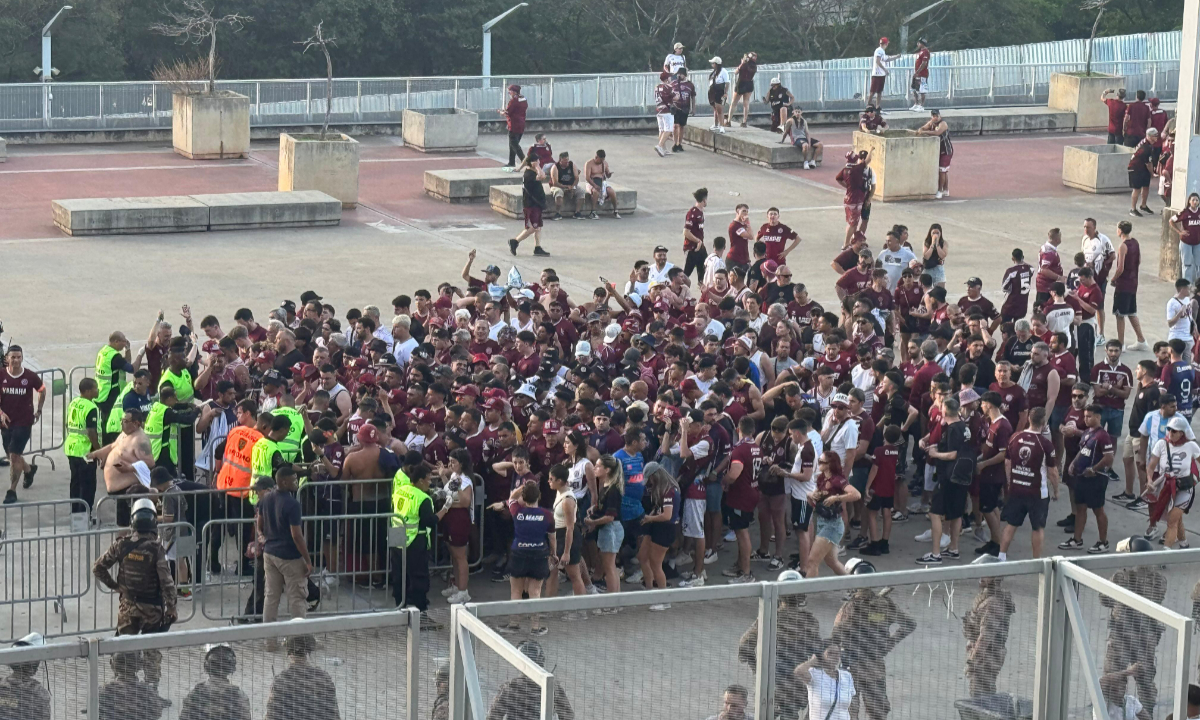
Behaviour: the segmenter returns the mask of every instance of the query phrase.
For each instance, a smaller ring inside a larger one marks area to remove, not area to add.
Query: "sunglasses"
[[[821,460],[823,461],[818,461],[818,465],[821,466],[829,466],[829,461],[825,461]]]
[[[1078,399],[1087,398],[1086,394],[1078,393],[1072,393],[1071,397],[1074,398]]]

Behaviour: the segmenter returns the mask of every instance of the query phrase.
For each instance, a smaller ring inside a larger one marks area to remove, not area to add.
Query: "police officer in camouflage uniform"
[[[310,664],[308,657],[316,648],[316,639],[310,635],[290,636],[284,643],[290,664],[272,682],[264,720],[340,720],[335,686],[329,674],[323,669]]]
[[[1111,609],[1109,620],[1109,633],[1102,673],[1107,675],[1136,666],[1132,675],[1137,691],[1138,701],[1147,709],[1146,718],[1156,702],[1158,692],[1154,682],[1156,671],[1155,657],[1157,648],[1165,628],[1161,623],[1140,612],[1115,601],[1106,595],[1101,595],[1100,600],[1103,606]],[[1111,578],[1112,582],[1157,604],[1162,604],[1167,590],[1166,577],[1151,565],[1136,565],[1118,570]],[[1141,535],[1136,535],[1119,542],[1116,547],[1117,553],[1153,552],[1153,545]]]
[[[776,715],[785,718],[796,718],[807,705],[807,688],[792,675],[795,668],[809,659],[812,655],[820,653],[822,644],[818,620],[806,607],[806,596],[802,594],[786,595],[780,599],[777,618],[776,651],[777,655],[776,672]],[[744,634],[739,642],[738,659],[756,672],[758,625],[756,620]],[[799,581],[803,577],[796,570],[786,570],[777,577],[780,582]]]
[[[128,652],[114,654],[109,661],[115,678],[99,689],[99,720],[158,720],[171,703],[158,695],[155,686],[138,678],[138,671],[143,668],[143,655],[137,652]]]
[[[843,648],[843,656],[853,677],[856,693],[850,708],[852,717],[858,717],[858,705],[860,698],[869,720],[884,720],[890,712],[890,702],[887,696],[885,656],[916,629],[915,621],[895,605],[885,591],[877,592],[871,589],[855,590],[836,615],[831,638]],[[850,574],[875,573],[875,568],[868,562],[855,558],[845,564]],[[890,631],[893,625],[898,626],[895,632]]]
[[[541,688],[525,675],[521,674],[501,686],[486,716],[486,720],[535,720],[540,716]],[[555,684],[554,712],[559,720],[575,720],[574,711],[561,685]],[[525,640],[517,648],[537,665],[544,667],[545,656],[543,647],[536,640]]]
[[[1006,660],[1006,647],[1009,634],[1010,618],[1015,612],[1015,605],[1009,592],[1001,587],[1002,578],[980,578],[980,590],[970,609],[963,618],[963,634],[967,642],[967,654],[965,670],[968,679],[970,697],[996,694],[996,680]],[[995,556],[986,553],[971,564],[991,564],[1002,562]]]
[[[176,608],[177,596],[176,589],[165,549],[159,540],[157,532],[157,516],[153,501],[141,498],[135,503],[132,515],[132,534],[117,538],[104,555],[97,559],[93,567],[93,574],[100,583],[118,593],[120,598],[117,622],[117,636],[167,632],[177,618]],[[146,682],[156,688],[161,677],[161,653],[156,650],[145,651],[142,663]],[[111,568],[119,564],[116,581],[112,578]]]
[[[35,678],[41,663],[35,662],[9,664],[11,675],[0,680],[0,720],[51,720],[51,697],[48,690]],[[44,644],[42,636],[37,633],[33,633],[14,643],[14,647],[40,646]]]
[[[204,670],[209,678],[195,686],[184,699],[178,720],[251,720],[249,699],[240,688],[230,682],[230,677],[236,668],[237,657],[235,652],[229,645],[216,645],[207,650],[204,661]]]

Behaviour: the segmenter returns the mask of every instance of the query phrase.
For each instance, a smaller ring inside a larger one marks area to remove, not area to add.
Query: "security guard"
[[[148,414],[153,405],[149,392],[152,377],[147,369],[139,369],[133,375],[133,380],[124,386],[113,403],[111,409],[106,411],[101,407],[105,420],[103,431],[103,445],[108,445],[115,441],[122,431],[121,422],[127,409],[136,409],[144,415]],[[128,400],[131,396],[135,399],[136,403]]]
[[[163,387],[169,385],[174,388],[177,403],[185,407],[192,408],[195,394],[194,385],[195,378],[187,366],[187,342],[181,337],[172,341],[168,355],[168,366],[164,368],[159,382],[160,394]],[[193,480],[195,457],[194,424],[196,415],[179,415],[172,423],[172,434],[176,443],[176,451],[179,456],[175,459],[180,475],[189,480]]]
[[[180,711],[179,720],[251,720],[250,705],[246,694],[229,679],[235,670],[237,661],[236,652],[228,645],[222,644],[207,648],[203,666],[208,679],[196,685],[185,697]]]
[[[533,681],[521,673],[515,678],[501,685],[487,715],[485,720],[533,720],[539,716],[541,697],[541,688]],[[574,711],[561,684],[555,684],[554,711],[559,720],[574,720]],[[516,648],[539,666],[545,667],[545,651],[537,640],[526,640]]]
[[[1104,595],[1100,595],[1101,604],[1111,610],[1108,623],[1109,633],[1102,673],[1106,676],[1136,666],[1132,676],[1137,689],[1137,698],[1144,708],[1155,708],[1157,691],[1154,681],[1156,673],[1156,650],[1165,628],[1162,623]],[[1167,582],[1163,574],[1152,565],[1134,565],[1131,561],[1130,566],[1120,569],[1111,578],[1112,582],[1157,604],[1162,604],[1167,590]],[[1116,543],[1116,553],[1152,552],[1154,548],[1151,542],[1141,535],[1136,535]]]
[[[843,604],[834,620],[832,639],[841,646],[857,692],[851,703],[851,715],[856,717],[860,698],[869,720],[885,720],[890,711],[890,702],[887,696],[885,656],[916,629],[916,622],[896,606],[886,593],[863,588],[853,591],[850,599]],[[875,572],[874,565],[854,557],[845,564],[850,574],[866,574]],[[893,624],[898,626],[895,632],[890,631]]]
[[[285,393],[280,399],[280,406],[273,411],[272,415],[285,417],[289,420],[290,426],[286,435],[279,443],[284,460],[293,463],[297,462],[300,450],[300,445],[305,433],[305,417],[295,408],[295,400],[292,395]]]
[[[79,396],[72,400],[67,410],[66,435],[63,448],[68,460],[70,472],[69,498],[86,501],[88,509],[94,506],[97,480],[97,463],[88,456],[102,446],[99,430],[101,411],[96,402],[99,387],[95,379],[85,378],[79,382]],[[72,512],[87,511],[72,506]]]
[[[963,633],[967,643],[967,654],[965,670],[968,679],[970,694],[973,698],[997,693],[996,680],[1006,660],[1006,647],[1009,634],[1010,619],[1016,610],[1010,592],[1001,588],[1002,578],[981,578],[979,582],[981,589],[963,620]],[[971,563],[978,565],[994,564],[1002,562],[998,557],[988,554],[984,554]]]
[[[35,678],[41,663],[35,662],[9,664],[12,674],[0,680],[0,720],[51,720],[51,697],[48,690]],[[13,643],[13,647],[27,647],[44,645],[44,639],[39,633],[33,633]]]
[[[806,596],[802,594],[793,594],[780,597],[777,619],[776,716],[787,718],[798,717],[802,709],[807,707],[807,692],[805,687],[792,676],[795,668],[820,652],[822,641],[818,620],[806,607]],[[757,619],[741,638],[738,651],[739,660],[748,665],[752,671],[756,671],[758,632]],[[786,570],[776,579],[780,582],[802,581],[803,576],[795,570]]]
[[[272,414],[264,413],[254,418],[253,414],[244,415],[245,421],[255,420],[257,425],[239,425],[230,430],[225,440],[221,467],[216,480],[216,487],[225,491],[223,518],[252,520],[254,516],[254,506],[251,501],[253,447],[269,432],[273,418]],[[245,549],[253,538],[254,531],[252,522],[238,524],[241,541],[239,555],[244,576],[253,574],[253,567],[245,556]],[[221,573],[220,550],[224,533],[218,532],[211,535],[209,564],[211,573],[217,575]],[[229,533],[235,532],[230,526]],[[219,504],[215,509],[220,512]]]
[[[171,384],[164,384],[160,387],[158,400],[154,402],[145,422],[144,431],[151,443],[151,451],[156,466],[165,467],[177,475],[177,470],[181,469],[181,437],[178,430],[181,423],[194,422],[196,411],[194,407],[184,405],[179,402],[176,389]]]
[[[93,567],[93,574],[100,583],[120,594],[120,599],[117,622],[117,636],[166,632],[177,619],[176,605],[177,597],[176,589],[165,549],[158,538],[156,508],[151,500],[143,498],[135,502],[132,514],[132,534],[117,538],[104,555],[97,559]],[[144,663],[145,679],[150,685],[157,687],[161,674],[161,654],[155,650],[145,651]],[[119,564],[117,579],[113,580],[110,569]]]
[[[427,595],[430,583],[428,551],[430,547],[430,537],[440,518],[434,510],[433,501],[429,494],[430,484],[430,467],[420,460],[414,464],[408,464],[397,471],[393,481],[393,512],[392,525],[399,528],[401,521],[406,530],[407,553],[400,548],[392,548],[392,585],[393,595],[398,607],[410,606],[418,608],[422,613],[422,629],[436,629],[440,626],[427,616],[428,602]],[[449,507],[448,502],[443,508],[442,515]]]
[[[140,355],[138,362],[130,362],[130,345],[124,333],[115,331],[110,334],[108,344],[102,346],[97,355],[94,368],[94,376],[98,391],[96,402],[101,408],[103,418],[107,418],[127,384],[127,374],[135,373],[140,363]]]
[[[290,665],[277,675],[271,685],[264,720],[340,720],[335,686],[329,674],[323,669],[310,664],[308,657],[316,648],[316,640],[310,635],[288,637],[284,644]]]
[[[291,427],[291,423],[287,417],[264,413],[270,420],[264,420],[260,415],[259,422],[259,427],[263,426],[266,422],[270,422],[270,428],[265,435],[253,445],[251,453],[251,471],[252,485],[264,480],[272,484],[274,483],[274,472],[279,466],[286,464],[280,443],[287,435]],[[258,499],[252,492],[250,500],[251,504],[257,505]]]
[[[98,696],[99,704],[99,720],[158,720],[171,702],[159,696],[156,687],[139,679],[138,672],[143,668],[145,659],[142,653],[135,652],[115,653],[109,661],[115,678],[100,688]]]

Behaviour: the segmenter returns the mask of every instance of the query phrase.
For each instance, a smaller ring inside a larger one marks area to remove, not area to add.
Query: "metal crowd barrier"
[[[25,451],[31,463],[36,464],[36,458],[40,457],[49,462],[51,469],[55,468],[54,460],[48,453],[63,446],[66,434],[65,429],[68,394],[65,372],[59,368],[50,368],[36,373],[42,381],[46,390],[46,398],[40,419],[31,428],[30,442]]]
[[[186,501],[187,519],[201,529],[211,518],[224,518],[226,511],[226,490],[214,488],[191,490],[175,489],[170,495],[177,494]],[[101,527],[114,527],[116,520],[116,507],[119,502],[135,503],[138,499],[150,499],[160,504],[163,499],[169,496],[156,492],[149,491],[140,493],[133,493],[103,497],[97,502],[93,512],[94,521]]]
[[[47,637],[57,637],[89,632],[115,631],[119,597],[107,588],[93,581],[92,565],[124,530],[115,527],[68,534],[10,538],[0,542],[0,608],[9,617],[0,621],[0,643],[10,642],[35,631]],[[173,528],[175,532],[175,557],[187,557],[193,550],[196,529],[188,522],[162,523],[159,529]],[[179,623],[185,622],[194,616],[194,608],[183,607],[192,603],[180,603]]]
[[[302,517],[302,524],[314,570],[310,580],[320,589],[321,599],[319,607],[310,614],[321,615],[388,611],[396,608],[389,586],[392,575],[392,548],[400,548],[403,561],[407,560],[407,530],[401,518],[391,513]],[[208,573],[202,583],[201,602],[203,616],[211,620],[251,620],[259,615],[247,611],[247,602],[254,591],[256,581],[245,557],[241,526],[254,524],[254,518],[212,520],[202,528],[200,554],[208,563],[217,532],[220,536],[222,548],[233,547],[234,551],[222,549],[218,557],[233,560],[221,563],[222,573]],[[365,547],[377,551],[372,565],[364,567],[372,553],[358,551]],[[401,598],[407,590],[407,578],[401,574]]]
[[[10,537],[20,537],[28,534],[37,535],[54,535],[66,532],[78,533],[89,529],[90,508],[84,499],[60,499],[54,500],[23,502],[0,506],[0,540]]]
[[[82,379],[93,377],[95,372],[94,366],[90,365],[75,366],[70,369],[67,376],[67,383],[68,403],[74,399],[78,392],[79,383]],[[107,419],[102,417],[101,424]]]

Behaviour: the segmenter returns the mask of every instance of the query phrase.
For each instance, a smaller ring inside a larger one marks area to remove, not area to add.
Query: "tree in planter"
[[[323,20],[313,27],[314,33],[310,38],[296,43],[304,45],[303,53],[307,53],[310,49],[319,48],[324,55],[327,75],[326,94],[326,104],[324,120],[319,137],[321,141],[325,140],[330,120],[333,92],[333,75],[331,58],[328,48],[330,46],[336,46],[336,38],[323,36]]]
[[[177,8],[165,7],[163,12],[170,18],[170,22],[151,24],[150,31],[169,37],[179,37],[180,41],[199,45],[207,38],[209,42],[207,69],[207,82],[206,93],[210,95],[215,93],[217,62],[216,55],[217,31],[220,26],[228,27],[234,33],[239,32],[246,23],[254,21],[252,17],[239,14],[232,14],[216,17],[212,14],[212,9],[205,5],[204,0],[181,0]]]
[[[1086,0],[1081,6],[1081,10],[1086,11],[1098,11],[1091,30],[1090,36],[1087,43],[1085,71],[1085,76],[1091,76],[1091,66],[1094,40],[1098,31],[1099,25],[1102,17],[1110,0]]]

